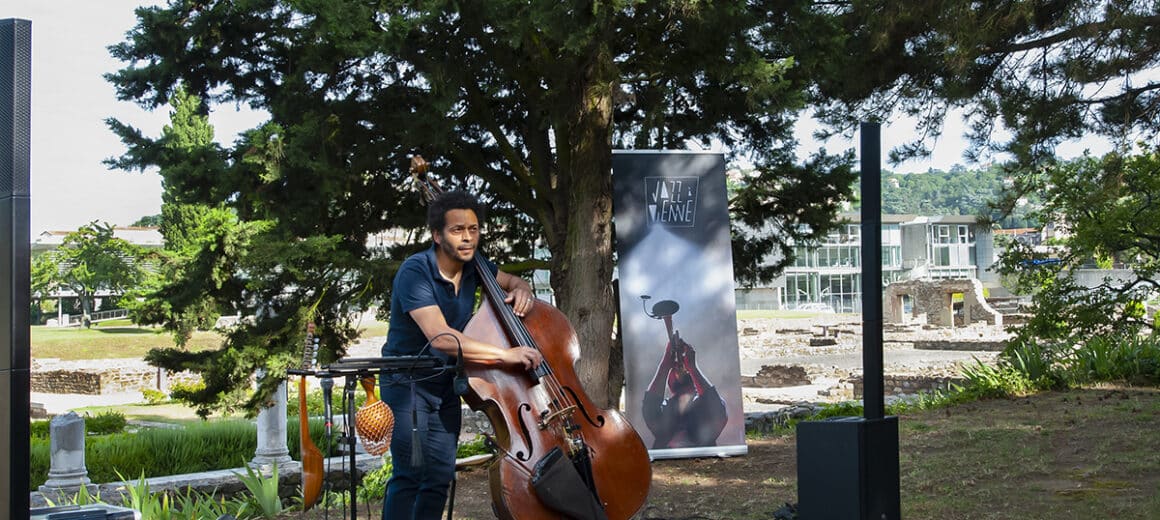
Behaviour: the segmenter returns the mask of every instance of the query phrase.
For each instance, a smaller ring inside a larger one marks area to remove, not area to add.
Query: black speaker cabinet
[[[797,427],[798,514],[802,520],[898,520],[900,515],[898,420],[894,415],[878,419],[867,419],[860,417],[842,417],[819,421],[800,422]]]
[[[29,509],[29,354],[30,254],[29,214],[31,47],[31,21],[4,18],[0,23],[0,404],[0,518],[27,518]]]

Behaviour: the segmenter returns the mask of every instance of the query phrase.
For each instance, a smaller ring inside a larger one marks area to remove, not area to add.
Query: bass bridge
[[[547,411],[542,412],[540,420],[538,424],[540,430],[546,430],[555,422],[570,415],[577,409],[577,405],[571,405],[550,413]],[[572,421],[568,421],[569,425]]]

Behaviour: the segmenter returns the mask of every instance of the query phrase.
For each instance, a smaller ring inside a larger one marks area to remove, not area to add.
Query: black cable
[[[459,339],[453,332],[444,332],[432,337],[420,350],[414,357],[410,367],[406,368],[406,373],[413,374],[417,367],[420,360],[426,352],[430,351],[435,340],[443,336],[449,336],[453,338],[457,346],[458,355],[456,364],[458,370],[458,365],[462,364],[462,347]],[[435,372],[429,375],[420,378],[416,378],[412,375],[411,379],[403,379],[396,381],[387,382],[385,386],[392,386],[404,384],[418,383],[434,379],[446,373],[448,369],[446,364]]]

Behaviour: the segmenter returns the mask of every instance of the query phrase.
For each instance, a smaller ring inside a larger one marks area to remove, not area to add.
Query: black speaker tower
[[[797,428],[798,515],[804,520],[897,520],[901,517],[898,429],[897,417],[885,415],[883,373],[883,292],[881,282],[881,146],[879,123],[863,123],[860,128],[861,140],[861,207],[864,416],[836,418],[822,421],[802,421]]]
[[[0,23],[0,151],[0,454],[4,455],[0,468],[0,517],[16,519],[30,517],[29,491],[30,325],[30,172],[31,21],[18,19],[2,19]]]

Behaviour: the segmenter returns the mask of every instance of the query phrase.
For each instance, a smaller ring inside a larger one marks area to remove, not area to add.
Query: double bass
[[[531,519],[570,518],[578,520],[624,520],[636,513],[645,502],[651,482],[650,458],[642,439],[619,410],[600,408],[588,398],[573,368],[580,355],[580,345],[575,330],[561,311],[540,299],[521,320],[504,300],[506,295],[493,274],[479,262],[471,262],[482,285],[483,303],[464,329],[464,334],[501,347],[526,346],[539,350],[544,361],[533,371],[505,370],[467,365],[468,391],[463,398],[472,409],[486,414],[494,430],[497,453],[489,468],[490,491],[495,511],[501,519],[525,520]],[[426,178],[427,165],[420,157],[412,158],[412,172],[429,197],[441,191]]]

